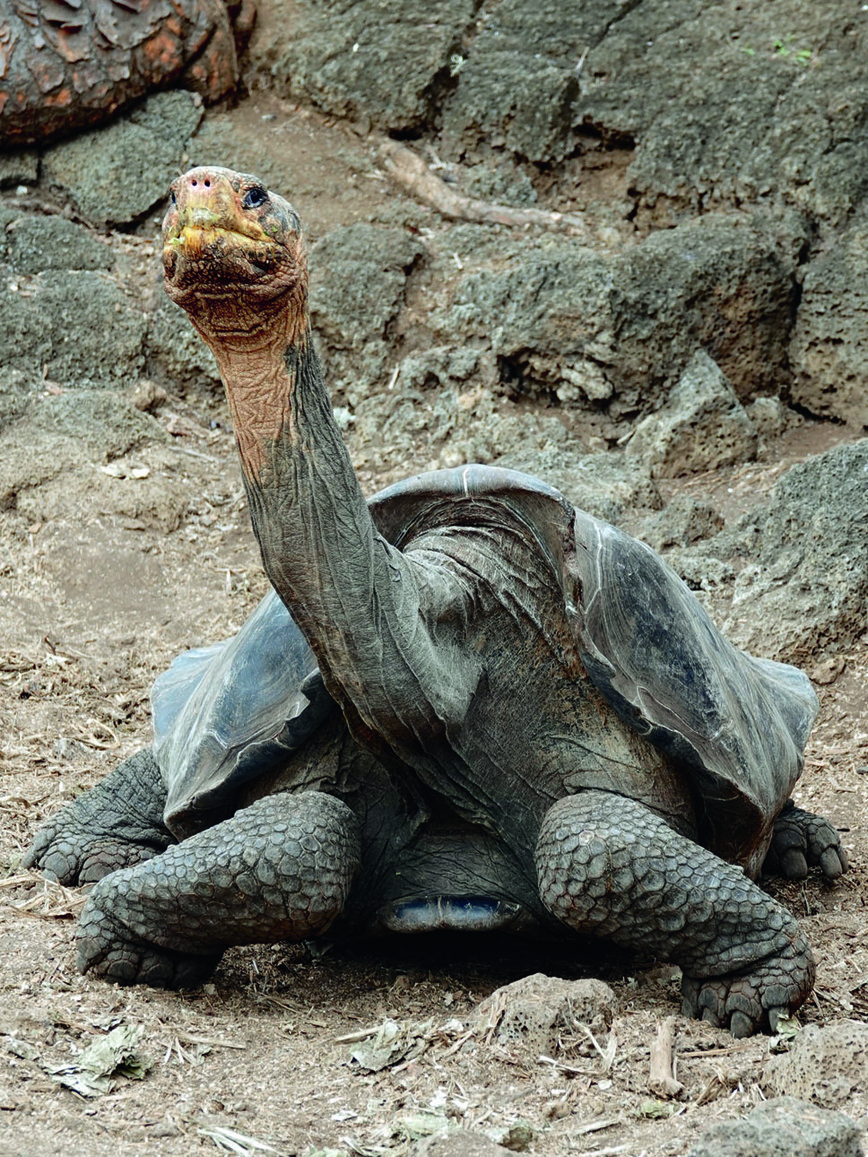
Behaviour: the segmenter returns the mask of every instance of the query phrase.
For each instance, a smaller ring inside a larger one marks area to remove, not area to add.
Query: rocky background
[[[436,1073],[370,1078],[342,1119],[301,1102],[351,1078],[333,1071],[335,1047],[282,1031],[278,1004],[333,988],[324,1017],[332,1038],[402,1005],[405,988],[427,1012],[456,991],[463,1000],[547,962],[461,974],[392,963],[326,965],[283,950],[230,954],[211,993],[188,998],[125,995],[79,978],[72,967],[70,926],[55,922],[76,907],[15,867],[38,820],[147,740],[147,685],[178,650],[234,631],[263,590],[215,367],[183,315],[162,296],[154,247],[169,181],[191,164],[218,163],[257,173],[298,207],[310,235],[314,324],[340,423],[367,491],[417,471],[474,460],[525,469],[661,550],[739,646],[805,666],[824,700],[800,801],[832,816],[854,851],[854,871],[840,887],[777,888],[812,928],[822,972],[802,1069],[784,1053],[760,1082],[764,1042],[745,1054],[713,1030],[678,1019],[682,1051],[709,1054],[657,1115],[642,1115],[642,1066],[661,1017],[677,1010],[677,995],[646,961],[638,988],[617,988],[622,1020],[601,1027],[630,1048],[592,1078],[541,1066],[513,1040],[452,1069],[439,1108],[477,1133],[455,1087],[487,1088],[496,1125],[525,1116],[539,1152],[687,1153],[709,1121],[745,1112],[754,1088],[813,1101],[857,1119],[868,1109],[861,1057],[866,1001],[864,829],[868,756],[868,6],[859,1],[539,0],[305,0],[262,0],[234,96],[206,108],[201,93],[170,86],[130,105],[100,127],[23,146],[10,128],[0,160],[0,679],[0,804],[6,818],[3,984],[23,1005],[0,1031],[42,1054],[73,1038],[68,1000],[84,1001],[96,1018],[121,1005],[150,1030],[160,1016],[227,1017],[206,1039],[229,1034],[276,999],[246,1049],[267,1038],[273,1063],[311,1072],[287,1104],[269,1110],[249,1081],[242,1098],[225,1093],[233,1056],[219,1050],[201,1094],[225,1127],[261,1135],[281,1153],[340,1144],[362,1154],[388,1152],[414,1138],[386,1131],[398,1108],[438,1098]],[[99,1154],[106,1136],[155,1111],[146,1100],[99,1110],[100,1129],[53,1084],[42,1090],[18,1045],[2,1110],[41,1152],[68,1151],[67,1129],[84,1129],[75,1151]],[[138,1140],[170,1155],[208,1144],[195,1096],[185,1110],[145,1119]],[[561,975],[623,976],[627,963],[560,962]],[[834,1096],[809,1082],[828,1067],[841,1075]],[[511,1111],[515,1079],[529,1097],[527,1112]],[[45,1025],[59,1000],[67,1021]]]

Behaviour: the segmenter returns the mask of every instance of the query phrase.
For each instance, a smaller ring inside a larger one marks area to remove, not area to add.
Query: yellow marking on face
[[[268,252],[273,253],[281,249],[280,244],[260,230],[256,236],[251,233],[241,233],[236,230],[216,225],[184,224],[178,231],[167,234],[164,249],[173,249],[192,259],[199,258],[210,248],[221,242],[237,249],[251,253],[255,253],[264,258]]]
[[[178,240],[185,253],[192,257],[197,257],[216,242],[220,234],[226,234],[225,230],[212,227],[203,227],[197,224],[193,226],[185,225],[182,229]]]

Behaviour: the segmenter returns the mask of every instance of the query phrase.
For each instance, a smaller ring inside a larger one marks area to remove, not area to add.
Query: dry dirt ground
[[[685,1154],[709,1122],[740,1115],[762,1097],[759,1081],[769,1050],[768,1037],[735,1042],[726,1033],[680,1017],[677,979],[671,967],[581,944],[568,951],[498,941],[373,945],[312,956],[305,947],[263,946],[228,952],[212,983],[188,994],[124,989],[77,974],[72,930],[83,896],[18,868],[19,858],[40,822],[149,740],[148,686],[179,650],[223,637],[238,627],[265,589],[245,510],[231,437],[219,399],[170,396],[158,412],[172,442],[138,452],[106,474],[97,466],[68,480],[79,492],[78,516],[30,523],[18,513],[3,516],[0,530],[0,1154],[175,1155],[217,1151],[299,1154],[326,1147],[364,1155],[396,1152],[447,1120],[451,1127],[503,1130],[524,1122],[511,1141],[539,1153]],[[854,652],[820,673],[822,709],[796,800],[833,820],[853,858],[851,872],[833,889],[812,876],[804,885],[770,886],[800,917],[816,949],[820,969],[816,992],[799,1016],[802,1024],[868,1017],[868,947],[865,940],[868,784],[868,634]],[[599,1051],[579,1032],[562,1042],[552,1062],[519,1047],[506,1048],[464,1028],[475,1005],[500,985],[532,971],[605,978],[616,991],[620,1010]],[[293,197],[315,234],[365,216],[375,182],[352,178],[353,141],[337,126],[287,107],[274,129],[274,98],[254,91],[242,107],[215,115],[214,123],[249,134],[252,149],[291,148],[300,179]],[[115,1077],[113,1091],[88,1099],[60,1084],[55,1072],[118,1023],[142,1028],[137,1048],[151,1066],[143,1080]],[[822,426],[769,449],[765,462],[690,482],[733,512],[760,498],[788,460],[825,447],[841,432]],[[341,1039],[390,1019],[416,1025],[428,1044],[421,1055],[370,1074],[350,1058],[357,1043]],[[649,1051],[659,1024],[674,1013],[679,1098],[663,1102],[649,1091]],[[152,235],[111,239],[142,256],[142,278],[152,278]],[[158,485],[168,499],[140,504],[152,513],[137,517],[136,488]],[[844,1108],[858,1119],[868,1104],[852,1102]],[[365,477],[371,491],[384,479]]]

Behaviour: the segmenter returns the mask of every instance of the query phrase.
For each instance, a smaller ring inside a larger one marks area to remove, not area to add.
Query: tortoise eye
[[[177,194],[175,188],[171,186],[170,191],[170,200],[172,205],[175,206],[177,205]]]
[[[249,189],[242,200],[242,206],[246,209],[251,209],[261,206],[267,199],[267,194],[265,189],[261,186],[255,186]]]

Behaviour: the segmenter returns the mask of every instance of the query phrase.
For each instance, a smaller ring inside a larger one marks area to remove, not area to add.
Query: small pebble
[[[170,1122],[162,1122],[154,1125],[147,1130],[146,1137],[155,1137],[166,1138],[179,1136],[180,1132],[179,1128]]]

